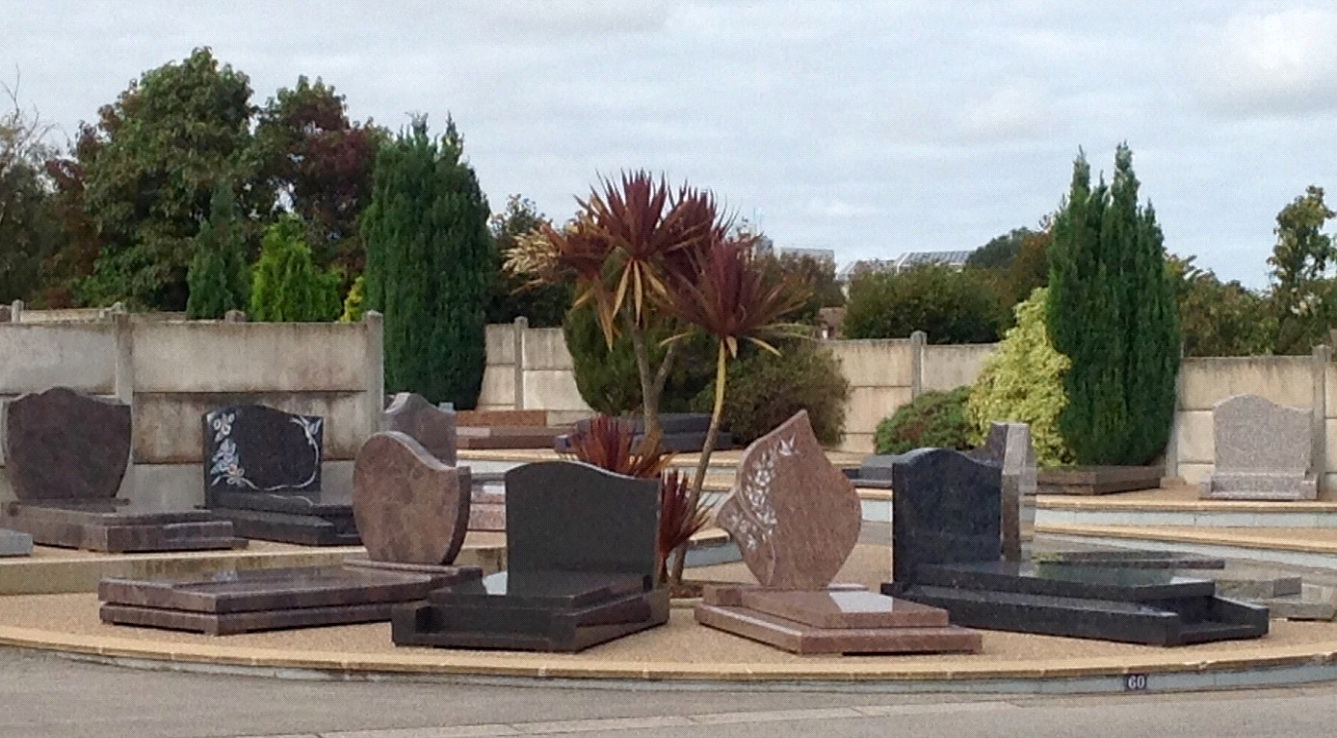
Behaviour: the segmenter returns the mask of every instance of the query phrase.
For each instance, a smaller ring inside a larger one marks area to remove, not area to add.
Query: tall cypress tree
[[[186,309],[188,319],[220,319],[229,310],[246,308],[248,303],[249,279],[244,252],[244,236],[235,214],[234,199],[231,185],[225,182],[217,185],[211,197],[209,219],[202,224],[193,244],[194,253],[187,274],[189,292]]]
[[[1151,207],[1140,208],[1137,201],[1139,184],[1133,172],[1131,151],[1126,144],[1118,146],[1113,184],[1090,187],[1090,169],[1083,154],[1075,162],[1070,192],[1054,223],[1054,240],[1049,252],[1051,268],[1047,323],[1056,349],[1070,358],[1072,364],[1064,379],[1069,401],[1059,420],[1060,430],[1080,464],[1145,464],[1163,449],[1168,441],[1175,399],[1175,381],[1179,365],[1179,324],[1172,284],[1165,269],[1163,237]]]
[[[363,216],[362,229],[367,251],[365,308],[383,312],[386,390],[391,392],[414,391],[433,402],[450,401],[460,408],[474,408],[480,391],[485,363],[485,309],[495,267],[487,225],[489,210],[473,169],[462,159],[463,140],[450,119],[441,139],[430,138],[425,119],[419,118],[393,142],[383,147],[377,158],[371,202]]]
[[[321,272],[314,266],[311,251],[304,241],[305,226],[300,216],[286,215],[267,229],[262,241],[262,252],[254,270],[250,304],[252,320],[263,322],[326,322],[336,320],[341,310],[339,295],[340,280],[337,272]]]

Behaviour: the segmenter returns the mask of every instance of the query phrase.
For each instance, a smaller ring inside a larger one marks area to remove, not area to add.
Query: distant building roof
[[[954,269],[963,269],[972,251],[967,249],[956,251],[908,252],[893,259],[872,259],[856,261],[841,269],[838,275],[840,281],[847,281],[853,276],[860,273],[896,273],[919,266],[930,264],[937,264]]]

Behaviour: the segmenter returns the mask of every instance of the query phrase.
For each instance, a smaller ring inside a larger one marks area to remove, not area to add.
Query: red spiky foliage
[[[802,337],[810,335],[805,327],[785,322],[783,318],[807,301],[810,288],[800,280],[765,269],[755,262],[752,239],[717,238],[693,259],[691,267],[674,272],[670,278],[671,289],[665,306],[674,316],[694,330],[703,331],[718,341],[714,404],[710,424],[699,460],[688,501],[691,510],[697,510],[710,458],[717,440],[727,380],[728,359],[737,358],[739,342],[745,340],[778,355],[779,351],[766,339],[783,336]],[[680,550],[675,562],[671,581],[676,585],[681,582],[685,551]],[[685,331],[669,340],[676,340],[687,336]]]
[[[574,221],[560,230],[544,225],[543,234],[551,247],[552,265],[548,280],[575,279],[576,291],[573,308],[592,304],[607,342],[611,345],[618,333],[626,331],[636,354],[647,432],[659,431],[658,400],[676,355],[676,346],[670,346],[659,366],[652,366],[645,331],[658,312],[654,308],[668,298],[670,274],[687,269],[712,240],[722,236],[728,224],[720,220],[713,196],[683,185],[675,196],[664,182],[643,171],[624,175],[619,183],[600,178],[601,189],[595,189],[587,199],[577,200],[580,209]]]
[[[661,504],[657,546],[658,581],[662,584],[668,581],[667,561],[672,552],[679,549],[685,549],[692,536],[704,528],[710,517],[710,511],[692,503],[690,478],[677,470],[669,470],[661,476],[660,500]]]
[[[592,419],[587,430],[578,430],[570,436],[571,451],[561,454],[564,458],[577,460],[615,473],[638,478],[652,478],[658,476],[670,463],[674,454],[661,446],[658,436],[645,435],[638,444],[635,440],[635,432],[631,422],[606,416],[599,416]]]

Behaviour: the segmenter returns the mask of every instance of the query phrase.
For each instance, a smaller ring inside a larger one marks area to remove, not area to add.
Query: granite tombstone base
[[[436,589],[424,602],[395,608],[392,618],[392,637],[395,644],[464,648],[572,652],[666,623],[670,609],[668,589],[654,587],[659,507],[659,480],[626,477],[583,463],[562,461],[525,464],[505,472],[506,539],[508,570],[477,581]]]
[[[434,572],[393,571],[356,567],[315,567],[231,572],[209,576],[158,581],[105,579],[99,584],[100,618],[105,623],[197,632],[209,635],[225,635],[267,630],[387,621],[394,605],[423,599],[431,590],[444,585],[481,577],[481,570],[474,567],[443,567]]]
[[[1139,565],[1171,559],[1122,554],[1128,566],[1119,566],[1118,553],[1070,554],[1031,563],[1002,562],[999,512],[1002,494],[1000,468],[971,459],[953,450],[921,449],[894,458],[893,469],[893,581],[882,585],[884,594],[946,609],[953,623],[967,627],[1168,646],[1257,637],[1268,633],[1268,609],[1216,596],[1213,580],[1178,577],[1171,567]]]
[[[313,546],[333,546],[358,545],[361,541],[355,524],[350,492],[339,494],[323,490],[318,492],[276,494],[239,491],[222,491],[214,493],[208,511],[214,516],[231,522],[235,535],[243,538]]]
[[[823,590],[778,590],[759,587],[705,586],[702,602],[695,607],[695,619],[701,624],[798,654],[929,653],[976,653],[983,647],[980,633],[950,625],[947,610],[869,592],[860,585],[835,585]]]
[[[42,545],[110,553],[133,553],[228,549],[246,546],[245,541],[236,539],[231,523],[202,510],[166,510],[138,505],[124,500],[102,500],[27,502],[11,502],[0,504],[0,525],[30,535],[32,541]]]
[[[710,425],[710,413],[665,413],[660,415],[661,432],[660,445],[667,451],[678,453],[696,453],[702,450]],[[645,434],[643,416],[632,416],[619,419],[631,424],[633,431],[633,447],[641,443]],[[728,430],[721,430],[717,435],[715,450],[729,449],[735,447],[732,435]],[[559,452],[569,452],[572,448],[569,434],[557,437],[552,448]],[[575,432],[588,432],[591,421],[583,420],[575,424]]]
[[[0,557],[17,557],[31,555],[33,550],[33,539],[31,535],[17,531],[0,528]]]

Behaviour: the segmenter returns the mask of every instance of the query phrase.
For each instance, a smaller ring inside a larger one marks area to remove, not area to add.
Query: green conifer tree
[[[341,281],[338,274],[321,272],[314,267],[310,250],[303,241],[305,226],[299,217],[288,215],[268,228],[262,240],[262,251],[254,271],[250,304],[250,318],[262,322],[318,322],[335,321],[342,309],[339,293]]]
[[[363,236],[367,251],[364,307],[384,314],[385,379],[387,392],[415,391],[433,402],[450,401],[463,410],[477,404],[485,365],[485,311],[496,268],[488,226],[489,208],[473,170],[462,158],[463,140],[451,120],[440,140],[429,137],[426,120],[421,118],[378,153],[372,199],[363,217]]]
[[[212,193],[208,220],[201,224],[199,233],[194,240],[194,253],[188,271],[188,297],[186,310],[188,319],[221,319],[229,309],[246,309],[249,289],[249,277],[245,260],[242,228],[236,219],[231,185],[225,182],[218,185]]]
[[[1162,451],[1169,437],[1180,354],[1179,326],[1173,285],[1165,267],[1163,238],[1151,207],[1140,208],[1137,201],[1139,184],[1133,172],[1131,151],[1125,143],[1117,148],[1113,184],[1091,187],[1089,167],[1083,154],[1076,160],[1070,192],[1056,219],[1050,255],[1048,326],[1055,347],[1072,362],[1063,379],[1069,400],[1060,417],[1060,431],[1079,464],[1146,464]]]

